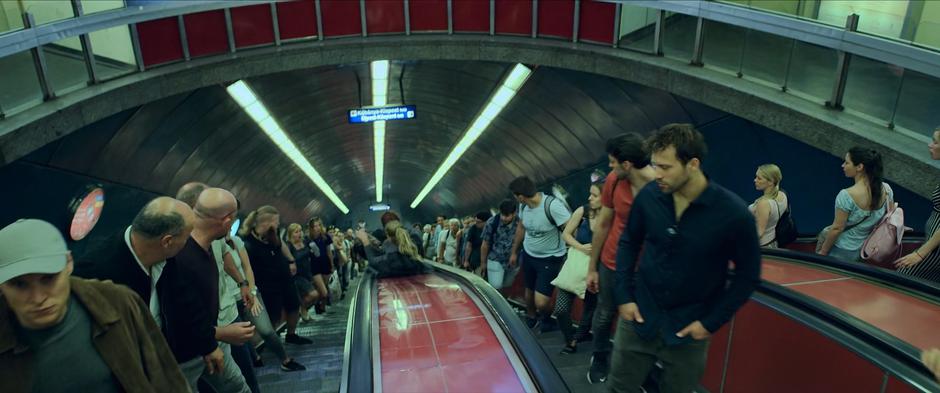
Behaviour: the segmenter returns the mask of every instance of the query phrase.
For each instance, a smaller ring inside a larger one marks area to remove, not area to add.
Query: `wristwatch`
[[[246,287],[247,287],[249,286],[249,282],[246,280],[242,280],[244,281],[239,282],[239,288]]]

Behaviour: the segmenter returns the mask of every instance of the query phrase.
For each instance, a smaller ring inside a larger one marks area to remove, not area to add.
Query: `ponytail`
[[[255,228],[260,218],[259,216],[275,215],[279,215],[279,211],[275,207],[268,205],[264,205],[251,212],[246,218],[244,223],[238,231],[239,235],[243,237],[251,233]]]
[[[257,211],[251,211],[245,219],[244,223],[241,226],[238,231],[238,235],[244,238],[253,230],[256,224],[257,216]]]
[[[412,243],[409,232],[404,229],[399,221],[391,221],[385,226],[386,234],[397,244],[400,253],[407,256],[412,259],[420,261],[422,259],[416,246]]]
[[[778,166],[774,164],[763,164],[758,167],[757,171],[760,176],[774,184],[772,191],[766,196],[770,199],[776,199],[779,195],[781,183],[783,179],[782,172]],[[759,199],[765,196],[762,195]]]
[[[884,178],[882,156],[876,150],[859,147],[854,147],[849,150],[849,157],[854,165],[863,165],[863,170],[869,182],[870,200],[869,210],[874,210],[882,205],[883,184]]]

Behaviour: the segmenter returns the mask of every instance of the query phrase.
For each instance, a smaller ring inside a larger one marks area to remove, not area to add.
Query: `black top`
[[[332,269],[327,252],[328,254],[329,245],[333,244],[333,238],[329,235],[322,235],[319,237],[311,239],[309,246],[312,247],[315,245],[319,248],[319,255],[315,256],[312,250],[310,257],[313,270],[318,271],[327,271]]]
[[[287,284],[291,279],[289,267],[289,262],[282,252],[281,248],[277,245],[265,243],[257,239],[253,234],[249,233],[244,239],[246,252],[249,257],[257,286],[262,287],[268,290],[280,290],[277,288],[282,288],[286,291]]]
[[[164,329],[167,341],[178,362],[182,363],[191,359],[207,355],[214,351],[219,346],[214,336],[219,311],[218,270],[216,263],[211,254],[200,246],[191,236],[184,247],[175,257],[168,260],[157,287],[161,302],[165,322]]]
[[[138,294],[143,300],[145,304],[150,304],[151,290],[151,279],[141,268],[126,242],[123,231],[108,238],[96,248],[83,255],[79,262],[75,264],[74,276],[91,279],[110,280],[117,284],[125,285]]]
[[[472,225],[469,230],[468,241],[470,245],[471,251],[470,250],[469,260],[471,264],[480,264],[481,250],[483,239],[483,228],[480,228],[476,225]]]
[[[661,191],[655,182],[651,182],[636,196],[626,228],[619,240],[614,297],[617,304],[636,302],[645,322],[633,324],[638,335],[651,340],[660,332],[668,345],[691,340],[691,335],[682,340],[674,334],[698,319],[708,331],[714,333],[747,301],[759,281],[760,273],[760,250],[754,220],[741,198],[711,181],[702,194],[690,204],[677,223],[673,196]],[[734,262],[735,274],[729,279],[729,260]],[[635,269],[637,257],[642,247],[643,253],[639,268]]]
[[[288,247],[292,254],[296,263],[297,271],[297,276],[299,276],[308,279],[312,279],[313,276],[311,268],[311,258],[312,256],[310,248],[306,246],[302,244],[302,249],[297,249],[292,243],[288,243]]]

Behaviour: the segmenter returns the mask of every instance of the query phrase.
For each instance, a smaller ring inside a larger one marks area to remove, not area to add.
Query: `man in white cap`
[[[128,288],[111,283],[70,277],[73,270],[73,260],[59,231],[48,222],[32,219],[18,221],[0,230],[0,366],[0,390],[6,393],[33,392],[188,392],[189,388],[148,308],[136,294]]]

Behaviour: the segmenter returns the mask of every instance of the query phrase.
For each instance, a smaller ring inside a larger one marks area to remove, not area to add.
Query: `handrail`
[[[919,350],[911,345],[877,328],[823,302],[773,283],[763,282],[757,289],[752,299],[773,309],[788,317],[804,324],[841,344],[906,382],[927,391],[940,391],[940,387],[934,379],[931,371],[921,364],[919,357]]]
[[[878,280],[900,288],[916,292],[935,301],[940,303],[940,285],[934,283],[903,276],[887,270],[859,263],[846,262],[830,257],[784,249],[763,249],[761,254],[769,256],[789,259],[801,262],[807,262],[844,271],[856,275]]]
[[[743,7],[736,5],[710,1],[661,0],[602,0],[609,2],[674,12],[724,23],[764,32],[850,53],[920,72],[940,79],[940,52],[914,46],[909,43],[887,39],[863,33],[848,31],[843,28],[827,25],[820,22],[801,19]]]
[[[487,282],[480,277],[465,271],[449,266],[434,262],[424,261],[439,273],[460,281],[477,296],[482,303],[488,307],[499,326],[512,340],[512,344],[519,355],[525,360],[524,364],[531,378],[541,392],[568,392],[570,389],[540,344],[520,318],[516,317],[514,311],[504,297]]]
[[[375,295],[375,275],[366,270],[360,279],[351,301],[346,333],[343,365],[339,391],[343,393],[358,392],[374,392],[373,368],[374,364],[372,342],[373,307],[378,307],[373,302]]]

